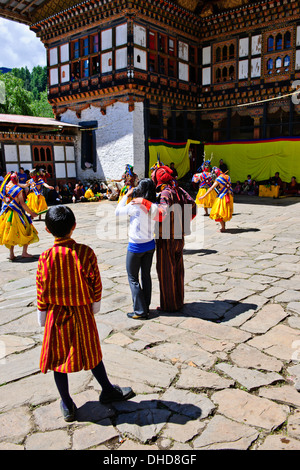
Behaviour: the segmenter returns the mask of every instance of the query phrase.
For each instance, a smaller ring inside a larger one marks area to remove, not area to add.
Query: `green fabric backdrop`
[[[190,170],[189,150],[191,144],[200,144],[200,141],[189,140],[186,142],[174,142],[158,139],[160,140],[149,140],[149,170],[156,163],[158,159],[158,154],[160,157],[160,161],[164,164],[170,166],[170,163],[174,162],[174,165],[178,173],[178,179],[183,178]],[[150,170],[149,173],[150,176]]]
[[[300,183],[300,138],[289,138],[285,139],[280,139],[255,141],[239,142],[208,143],[204,145],[207,160],[213,155],[212,166],[218,166],[220,158],[227,164],[229,171],[228,173],[235,184],[237,180],[243,182],[250,173],[253,180],[260,181],[267,180],[278,171],[283,182],[290,182],[292,176],[295,176]]]

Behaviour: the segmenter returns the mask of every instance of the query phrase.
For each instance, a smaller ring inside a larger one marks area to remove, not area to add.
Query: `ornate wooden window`
[[[89,68],[89,63],[90,63],[89,59],[85,59],[87,60],[82,61],[82,77],[86,78],[89,77],[90,73]]]
[[[99,38],[98,34],[95,34],[91,36],[91,52],[94,53],[98,53],[99,51]]]
[[[53,178],[54,172],[53,154],[53,150],[52,146],[42,145],[35,145],[32,147],[33,159],[34,167],[39,166],[39,167],[43,167],[48,173],[49,174],[51,179]]]
[[[267,43],[267,51],[270,52],[274,50],[274,40],[273,36],[269,36]]]
[[[291,61],[290,57],[288,55],[284,57],[283,65],[286,71],[288,71]]]
[[[284,49],[287,49],[291,47],[291,33],[288,31],[287,31],[284,36]]]
[[[90,38],[86,37],[81,40],[81,47],[82,49],[81,54],[82,56],[86,56],[89,55],[89,39]]]
[[[74,59],[78,59],[80,55],[80,45],[79,40],[78,40],[71,43],[72,57]]]
[[[275,67],[278,74],[280,71],[281,66],[282,68],[282,59],[279,57],[277,57],[275,63]]]
[[[272,74],[273,72],[273,60],[271,57],[267,62],[267,72],[268,74]]]
[[[277,50],[281,50],[283,46],[282,39],[282,35],[280,32],[278,35],[277,33],[275,44],[275,49]]]
[[[173,57],[174,55],[175,57],[175,40],[171,38],[169,38],[169,55]]]

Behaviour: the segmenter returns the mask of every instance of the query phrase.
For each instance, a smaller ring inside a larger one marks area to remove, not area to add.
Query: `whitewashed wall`
[[[97,169],[96,173],[91,169],[82,170],[81,165],[81,139],[79,138],[75,148],[77,165],[77,170],[78,178],[84,181],[97,178],[102,180],[113,179],[120,179],[124,171],[126,164],[130,164],[134,166],[134,170],[140,178],[144,177],[145,171],[145,145],[143,103],[136,103],[134,112],[129,112],[127,103],[119,103],[109,106],[106,111],[106,115],[102,115],[99,108],[93,106],[81,112],[81,117],[77,118],[75,112],[69,110],[61,116],[61,121],[67,123],[76,124],[87,121],[98,121],[98,127],[96,134],[97,158]]]

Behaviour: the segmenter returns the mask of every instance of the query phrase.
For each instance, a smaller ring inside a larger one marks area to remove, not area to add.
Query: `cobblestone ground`
[[[225,234],[218,233],[216,224],[200,212],[196,220],[197,235],[187,238],[185,250],[185,305],[181,313],[171,314],[156,311],[159,301],[159,291],[154,261],[153,268],[153,300],[149,321],[134,321],[125,315],[131,311],[131,300],[125,268],[127,242],[125,221],[117,228],[114,217],[115,203],[95,203],[71,205],[78,219],[74,238],[93,247],[98,257],[104,289],[100,315],[96,317],[107,371],[113,383],[133,386],[136,396],[126,403],[104,406],[98,402],[100,388],[89,371],[70,375],[70,390],[78,409],[77,421],[66,424],[60,414],[58,395],[51,372],[44,375],[39,372],[39,359],[43,330],[37,325],[35,286],[35,276],[39,254],[52,245],[52,239],[44,229],[44,222],[34,221],[41,241],[30,248],[34,259],[24,261],[19,256],[14,263],[8,261],[5,246],[0,248],[0,450],[31,450],[93,449],[102,450],[197,450],[208,449],[265,450],[300,450],[300,444],[300,352],[300,238],[299,199],[283,199],[277,200],[240,198],[235,201],[235,214]]]

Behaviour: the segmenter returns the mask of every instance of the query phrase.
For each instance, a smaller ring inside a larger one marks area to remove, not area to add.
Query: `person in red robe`
[[[102,391],[100,398],[100,403],[109,403],[115,401],[125,400],[134,395],[130,387],[123,388],[111,384],[107,376],[102,359],[102,352],[97,328],[94,315],[99,312],[102,293],[102,284],[96,256],[94,252],[90,247],[75,242],[71,237],[76,226],[75,216],[70,208],[61,205],[51,207],[46,215],[46,230],[55,237],[54,246],[42,253],[39,259],[36,278],[37,292],[37,303],[39,324],[45,327],[40,359],[40,369],[44,374],[49,370],[54,371],[54,377],[61,399],[61,410],[66,422],[75,421],[76,407],[68,391],[68,373],[73,373],[82,370],[90,370],[101,385]]]

